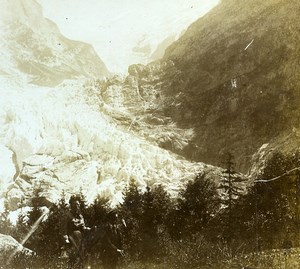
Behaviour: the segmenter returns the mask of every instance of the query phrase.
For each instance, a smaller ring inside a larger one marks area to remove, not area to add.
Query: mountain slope
[[[42,85],[53,86],[58,84],[64,80],[82,76],[87,77],[96,77],[98,78],[110,75],[105,65],[97,55],[91,45],[76,41],[70,40],[61,35],[56,25],[49,20],[43,17],[42,10],[39,4],[33,0],[26,1],[18,0],[6,1],[8,0],[1,0],[1,5],[2,9],[1,14],[2,28],[1,35],[2,39],[7,41],[2,46],[2,55],[6,58],[5,62],[1,64],[1,70],[8,73],[6,64],[13,62],[18,69],[29,76],[31,83]]]
[[[246,171],[249,167],[252,154],[264,144],[273,141],[276,145],[276,139],[286,137],[299,129],[300,82],[299,62],[300,58],[300,31],[299,26],[300,20],[297,12],[300,7],[300,1],[269,0],[261,1],[255,0],[251,1],[223,0],[220,4],[189,27],[185,34],[177,41],[167,49],[164,59],[156,66],[162,66],[166,63],[172,63],[172,67],[161,71],[159,86],[161,93],[168,98],[173,98],[173,103],[165,107],[164,114],[172,118],[180,127],[187,128],[193,127],[196,135],[190,145],[183,154],[187,157],[215,164],[220,164],[220,153],[231,150],[237,158],[240,170]],[[144,74],[144,80],[150,74]]]

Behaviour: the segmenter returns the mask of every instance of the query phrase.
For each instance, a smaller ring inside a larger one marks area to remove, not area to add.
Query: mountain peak
[[[38,85],[51,86],[57,85],[66,79],[79,78],[77,77],[99,78],[108,76],[109,72],[103,62],[96,53],[92,46],[82,42],[70,40],[62,35],[54,22],[44,18],[41,7],[35,0],[23,1],[17,0],[7,1],[1,0],[5,9],[1,11],[2,36],[7,42],[3,47],[8,61],[13,61],[16,68],[20,71],[28,76],[30,82]],[[1,69],[5,72],[5,63]]]

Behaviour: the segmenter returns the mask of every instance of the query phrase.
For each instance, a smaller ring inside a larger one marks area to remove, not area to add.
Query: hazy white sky
[[[43,7],[44,15],[57,23],[62,33],[69,38],[83,41],[92,44],[111,72],[126,72],[128,65],[135,63],[147,61],[146,55],[135,53],[132,50],[139,42],[141,46],[150,45],[152,52],[159,43],[163,41],[168,36],[181,33],[184,30],[194,21],[218,3],[220,0],[37,0]]]

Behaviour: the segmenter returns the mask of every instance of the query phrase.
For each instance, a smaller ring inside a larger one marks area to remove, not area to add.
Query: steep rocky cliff
[[[270,143],[269,147],[277,147],[277,142],[289,137],[288,148],[297,147],[297,134],[299,125],[300,79],[300,32],[298,11],[300,7],[300,1],[269,0],[261,1],[255,0],[251,1],[223,0],[220,4],[202,18],[192,24],[183,36],[167,49],[164,59],[160,62],[154,63],[145,68],[136,75],[142,87],[153,75],[153,70],[161,69],[156,77],[160,78],[151,82],[165,99],[171,100],[164,106],[163,113],[166,117],[170,117],[180,128],[194,128],[195,136],[181,154],[189,158],[219,165],[222,152],[232,151],[237,158],[240,170],[245,171],[249,168],[252,156],[264,143]]]
[[[168,111],[172,118],[184,125],[194,125],[197,135],[194,141],[199,148],[196,156],[205,161],[216,163],[220,150],[233,150],[240,160],[241,168],[245,168],[249,155],[253,154],[261,145],[279,136],[286,135],[299,126],[298,114],[300,87],[299,79],[300,41],[299,17],[297,15],[300,5],[299,1],[268,0],[264,1],[241,1],[225,0],[209,14],[192,25],[184,36],[166,51],[165,59],[173,60],[179,73],[170,87],[163,90],[172,96],[183,92],[183,97],[178,100],[182,103],[174,110]]]

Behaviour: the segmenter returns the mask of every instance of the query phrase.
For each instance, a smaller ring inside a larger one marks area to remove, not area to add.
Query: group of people
[[[65,230],[63,238],[64,242],[64,246],[62,252],[62,256],[68,259],[71,268],[82,268],[90,262],[89,259],[92,252],[95,248],[99,251],[98,255],[104,267],[108,269],[114,269],[116,268],[119,257],[123,256],[123,250],[121,250],[121,242],[120,229],[118,223],[118,217],[116,213],[112,211],[112,212],[108,214],[108,218],[105,222],[99,223],[91,227],[87,227],[83,216],[80,209],[80,202],[75,200],[70,203],[70,210],[66,218],[64,229]]]

